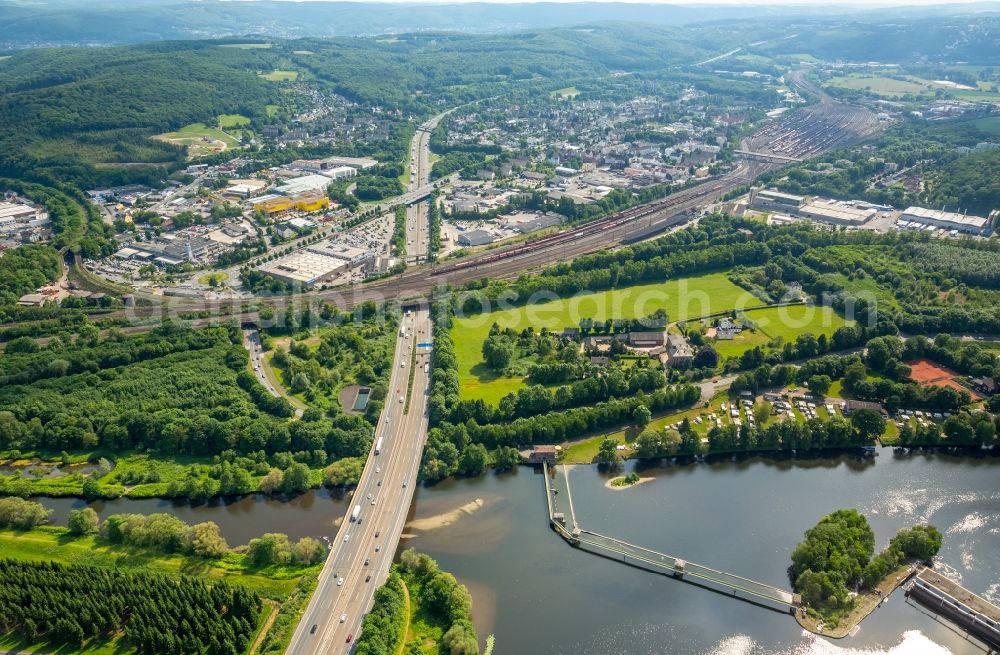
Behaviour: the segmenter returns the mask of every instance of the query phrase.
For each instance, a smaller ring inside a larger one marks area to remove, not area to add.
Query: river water
[[[470,588],[474,601],[474,618],[481,636],[496,633],[496,654],[606,655],[612,653],[726,655],[816,655],[981,653],[976,647],[897,593],[862,624],[856,636],[834,642],[804,634],[792,617],[571,548],[547,527],[543,482],[540,473],[523,467],[515,472],[448,481],[417,490],[411,515],[418,527],[409,528],[400,548],[412,546],[427,553]],[[880,549],[900,527],[930,521],[946,534],[936,565],[973,590],[997,603],[1000,594],[1000,458],[933,454],[897,455],[883,448],[877,458],[839,457],[776,460],[763,458],[637,469],[652,481],[623,490],[610,490],[604,485],[609,476],[593,466],[567,467],[578,522],[589,529],[736,574],[786,588],[790,550],[820,517],[839,508],[856,507],[870,519]],[[272,530],[293,535],[329,536],[350,502],[321,491],[285,502],[255,497],[196,507],[162,501],[115,501],[93,504],[100,513],[168,511],[188,521],[215,520],[232,545]],[[84,502],[51,498],[54,523],[64,522],[67,510]]]

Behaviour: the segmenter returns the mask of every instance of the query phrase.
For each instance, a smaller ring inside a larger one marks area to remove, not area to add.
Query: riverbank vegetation
[[[854,509],[843,509],[823,517],[818,524],[805,533],[805,540],[799,544],[792,553],[789,574],[794,590],[801,595],[803,604],[809,613],[821,616],[829,627],[836,627],[840,618],[854,607],[857,593],[872,589],[888,575],[894,574],[903,561],[930,561],[940,548],[943,536],[932,526],[918,525],[900,530],[890,541],[888,547],[876,555],[874,534],[865,517]]]
[[[436,561],[409,548],[401,554],[399,563],[394,565],[385,585],[376,592],[374,607],[364,620],[355,651],[360,655],[394,655],[398,653],[418,654],[479,655],[478,637],[470,616],[472,601],[467,588],[457,582],[454,576],[441,570]]]

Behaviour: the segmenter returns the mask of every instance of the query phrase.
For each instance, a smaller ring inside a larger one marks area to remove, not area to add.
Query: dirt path
[[[248,655],[254,655],[260,647],[263,641],[273,624],[277,616],[279,610],[279,606],[276,602],[269,600],[264,600],[265,603],[270,606],[271,610],[255,640],[248,651]]]
[[[406,622],[402,633],[402,637],[394,655],[403,655],[406,645],[411,640],[410,630],[411,608],[411,603],[408,588],[405,581],[401,581],[404,594],[404,614],[406,618]],[[249,655],[253,655],[252,651]]]

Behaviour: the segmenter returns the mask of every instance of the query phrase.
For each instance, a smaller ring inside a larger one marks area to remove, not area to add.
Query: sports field
[[[919,359],[907,364],[911,369],[911,378],[920,385],[929,385],[945,387],[949,387],[959,391],[963,390],[968,391],[974,396],[978,395],[960,384],[954,378],[959,374],[954,371],[926,359]]]
[[[455,344],[462,399],[480,399],[495,404],[506,394],[521,387],[524,382],[519,378],[499,377],[482,363],[482,346],[493,324],[520,330],[531,326],[538,332],[544,327],[554,332],[569,327],[577,327],[586,317],[600,322],[610,318],[627,319],[647,316],[659,309],[665,309],[670,321],[685,320],[699,316],[759,305],[760,301],[745,290],[730,282],[723,272],[701,276],[598,292],[581,293],[570,298],[561,298],[535,304],[504,309],[455,320],[451,335]]]

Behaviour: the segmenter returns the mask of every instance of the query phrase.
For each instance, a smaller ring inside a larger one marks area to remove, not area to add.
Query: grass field
[[[230,135],[217,128],[207,126],[202,123],[193,123],[173,132],[157,135],[158,139],[179,145],[187,146],[189,157],[194,158],[216,153],[239,145],[238,141]]]
[[[602,321],[611,318],[626,319],[647,316],[659,309],[666,309],[670,321],[685,320],[694,317],[741,307],[753,307],[760,302],[748,292],[729,281],[724,273],[716,273],[703,276],[577,295],[571,298],[554,300],[532,305],[512,308],[455,320],[452,332],[458,363],[459,379],[462,399],[480,399],[495,404],[506,394],[521,387],[524,382],[519,378],[498,376],[482,364],[482,346],[493,324],[518,330],[532,326],[537,332],[546,326],[552,332],[579,325],[581,319],[586,318]]]
[[[838,329],[849,323],[828,306],[794,305],[787,307],[766,308],[747,311],[746,315],[757,325],[758,330],[773,338],[780,338],[787,342],[792,341],[802,334],[811,333],[816,336],[823,334],[829,337]]]
[[[242,127],[250,125],[251,119],[240,114],[221,114],[217,118],[219,128],[223,129],[235,127]]]
[[[1000,98],[1000,94],[992,91],[992,85],[979,85],[975,88],[964,88],[952,85],[942,80],[930,80],[910,75],[903,79],[871,75],[851,75],[830,78],[828,85],[843,88],[869,91],[886,97],[896,97],[908,94],[932,93],[941,90],[946,91],[954,97],[966,100],[994,100]]]
[[[270,81],[282,82],[283,81],[295,81],[298,77],[298,71],[277,70],[267,73],[261,73],[260,76]]]
[[[723,359],[730,357],[738,357],[744,352],[757,346],[763,347],[770,341],[770,337],[761,330],[754,331],[748,330],[744,330],[739,334],[734,336],[733,340],[717,340],[711,344]]]
[[[224,284],[228,279],[228,274],[224,272],[215,272],[211,273],[208,273],[199,277],[198,282],[205,285],[211,285],[213,280],[217,286]]]
[[[866,90],[882,95],[895,96],[903,95],[908,93],[917,94],[930,89],[929,85],[907,80],[898,80],[893,78],[878,76],[839,76],[829,79],[829,85],[847,89]]]
[[[578,89],[574,86],[571,86],[560,89],[551,92],[550,96],[551,95],[555,97],[566,98],[572,98],[578,96],[580,93]]]

